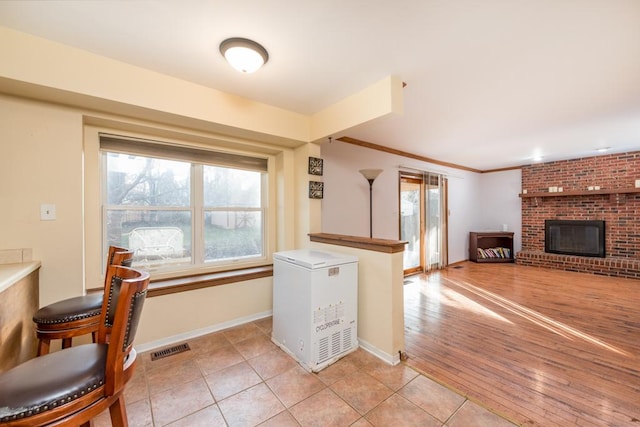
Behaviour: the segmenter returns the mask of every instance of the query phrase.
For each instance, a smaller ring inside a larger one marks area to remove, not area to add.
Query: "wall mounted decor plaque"
[[[314,157],[309,157],[308,164],[308,174],[322,176],[323,174],[323,159]]]
[[[322,199],[323,197],[323,192],[324,184],[323,182],[315,181],[309,181],[309,198],[314,199]]]

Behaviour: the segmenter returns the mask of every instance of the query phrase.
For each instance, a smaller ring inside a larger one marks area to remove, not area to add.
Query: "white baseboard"
[[[272,315],[272,310],[254,314],[218,324],[180,334],[175,335],[151,342],[135,345],[136,352],[140,353],[172,345],[179,342],[182,342],[208,334],[223,330],[268,317]]]
[[[389,364],[394,366],[400,363],[400,354],[391,355],[381,350],[367,342],[361,339],[358,339],[360,347],[375,356]]]

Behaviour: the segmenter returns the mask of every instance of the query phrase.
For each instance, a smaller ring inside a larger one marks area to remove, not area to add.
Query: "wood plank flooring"
[[[413,283],[405,285],[405,342],[409,365],[499,414],[521,425],[532,426],[640,426],[640,281],[508,264],[479,264],[468,262],[435,273],[410,277]]]

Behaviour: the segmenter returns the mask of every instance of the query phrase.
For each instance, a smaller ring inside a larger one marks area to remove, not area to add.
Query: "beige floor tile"
[[[357,350],[349,354],[344,357],[346,360],[351,361],[357,365],[361,370],[368,371],[386,363],[384,362],[372,354],[362,348],[358,348]]]
[[[290,412],[303,427],[320,427],[331,426],[335,427],[348,426],[360,418],[360,414],[351,407],[336,395],[332,390],[325,388],[325,389],[313,395],[290,408]]]
[[[269,351],[247,361],[261,377],[266,380],[282,373],[296,366],[297,363],[294,359],[279,348],[274,349]]]
[[[152,414],[151,405],[149,400],[141,400],[127,406],[127,416],[130,426],[140,426],[142,427],[153,426],[153,419]]]
[[[365,418],[375,426],[414,427],[440,427],[442,423],[417,406],[401,396],[395,394],[365,415]]]
[[[260,427],[300,427],[300,425],[290,413],[290,412],[285,410],[261,424],[260,423]]]
[[[215,372],[206,376],[205,379],[216,401],[219,401],[259,383],[263,380],[259,376],[247,362],[242,362],[237,364]]]
[[[424,376],[418,376],[397,392],[432,415],[443,422],[447,420],[464,402],[465,398],[440,384]]]
[[[232,328],[228,329],[223,332],[226,338],[232,343],[234,343],[258,336],[265,336],[264,332],[253,323],[248,323]]]
[[[171,427],[226,427],[227,425],[220,411],[218,406],[214,404],[167,425]]]
[[[126,386],[124,391],[125,401],[127,405],[131,404],[140,400],[144,399],[148,400],[149,394],[146,375],[142,366],[136,366],[134,375],[129,381]]]
[[[366,373],[361,371],[357,371],[336,382],[330,386],[332,390],[360,413],[364,415],[376,406],[393,394],[393,391],[377,380]]]
[[[219,348],[207,353],[204,353],[196,357],[196,363],[205,376],[214,372],[228,367],[244,361],[244,359],[240,353],[231,345]]]
[[[264,332],[267,336],[271,337],[272,331],[272,326],[273,322],[271,316],[266,318],[258,320],[254,322],[253,323]]]
[[[475,427],[512,427],[515,425],[484,408],[470,401],[466,401],[462,406],[446,424],[449,427],[466,427],[472,425]]]
[[[316,375],[308,372],[298,365],[291,369],[277,376],[270,379],[266,382],[269,387],[283,403],[288,408],[323,389],[327,386],[319,380]]]
[[[196,412],[214,403],[214,400],[206,383],[203,378],[202,378],[183,384],[157,394],[152,394],[150,398],[152,411],[154,420],[156,426],[162,426]]]
[[[367,419],[363,417],[361,418],[353,424],[352,423],[351,427],[371,427],[372,425]]]
[[[174,387],[180,384],[186,383],[202,377],[201,372],[195,361],[190,359],[182,363],[179,362],[168,365],[164,365],[161,369],[153,369],[146,374],[149,392],[151,395],[159,393]]]
[[[255,426],[273,417],[286,409],[279,400],[263,382],[251,388],[243,391],[219,402],[218,405],[225,419],[230,427],[243,426],[241,427]]]
[[[231,344],[225,335],[223,331],[218,332],[202,336],[189,341],[189,344],[193,352],[198,355],[203,353],[207,353],[220,348]]]
[[[256,357],[269,351],[273,350],[277,347],[270,339],[263,335],[252,337],[245,340],[239,341],[234,343],[235,348],[240,352],[245,359],[250,359]]]
[[[403,364],[400,364],[393,366],[385,364],[384,365],[376,366],[366,372],[377,379],[395,392],[408,383],[413,379],[419,375],[419,373]]]
[[[351,427],[369,427],[374,426],[365,418],[363,417],[361,418],[350,426]]]
[[[338,361],[322,370],[317,374],[318,378],[325,384],[330,385],[334,383],[339,380],[344,378],[350,374],[355,372],[359,369],[354,360],[344,357],[346,358],[339,359]]]
[[[127,419],[130,426],[143,427],[154,427],[150,403],[148,399],[143,399],[130,404],[126,403]],[[92,420],[92,427],[111,427],[112,425],[110,417],[109,410],[106,410]]]

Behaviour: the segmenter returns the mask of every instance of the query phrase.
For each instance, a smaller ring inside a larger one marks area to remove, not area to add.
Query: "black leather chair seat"
[[[75,321],[100,315],[103,298],[102,293],[88,295],[71,298],[54,303],[40,309],[33,315],[33,321],[37,324],[47,324],[66,323],[71,321]]]
[[[70,402],[103,385],[104,379],[108,344],[86,344],[70,348],[32,359],[4,373],[0,377],[0,422],[6,422],[34,415],[42,411]]]

